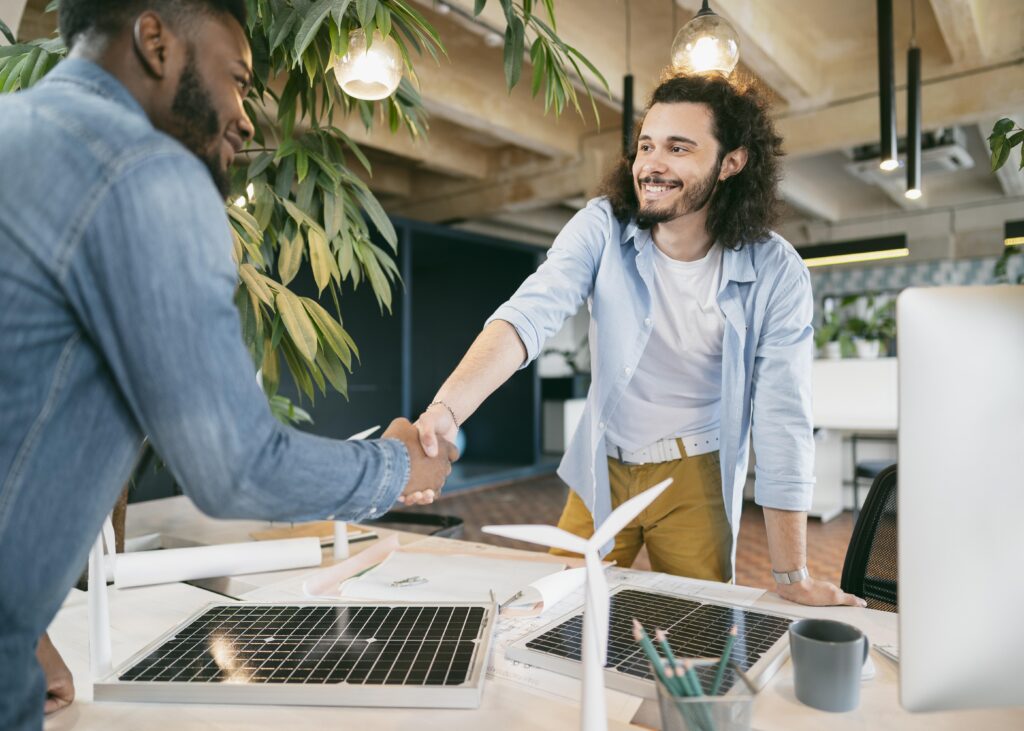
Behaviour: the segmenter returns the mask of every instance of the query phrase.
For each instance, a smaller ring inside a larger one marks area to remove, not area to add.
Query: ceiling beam
[[[434,222],[484,218],[511,211],[523,211],[544,205],[557,204],[566,199],[582,195],[591,196],[605,172],[619,154],[620,135],[616,130],[589,137],[584,143],[583,152],[576,160],[569,162],[555,161],[504,172],[481,184],[455,184],[449,187],[435,186],[433,195],[427,190],[417,191],[412,202],[391,208],[394,214],[425,221]]]
[[[367,156],[373,170],[370,174],[360,165],[352,166],[351,171],[365,182],[372,192],[377,195],[391,195],[406,198],[412,194],[413,190],[415,171],[410,166],[380,159],[369,150]]]
[[[493,138],[551,157],[575,156],[578,152],[580,138],[593,126],[569,108],[558,118],[551,112],[545,114],[542,97],[533,98],[530,93],[531,65],[524,61],[521,81],[510,93],[507,89],[503,68],[503,49],[486,46],[481,36],[471,33],[450,17],[424,7],[424,14],[439,32],[448,54],[437,63],[425,57],[416,66],[424,106],[434,120],[440,117]]]
[[[714,10],[732,25],[740,37],[741,58],[744,64],[794,108],[805,106],[813,100],[822,98],[826,86],[823,76],[824,66],[814,52],[816,39],[808,37],[805,30],[791,15],[780,12],[776,5],[756,0],[715,0]],[[681,7],[689,8],[700,7],[693,0],[676,0]]]
[[[841,201],[836,200],[835,196],[830,194],[826,187],[821,186],[819,182],[811,180],[795,171],[784,167],[784,172],[779,185],[779,195],[787,202],[804,213],[820,220],[832,222],[840,220],[842,213]]]
[[[634,76],[634,97],[637,108],[642,107],[656,86],[661,72],[669,62],[669,50],[676,31],[672,26],[672,3],[664,0],[647,0],[632,2],[630,10],[630,37],[628,59],[625,30],[626,7],[622,0],[560,0],[554,3],[559,36],[594,64],[608,83],[613,100],[609,101],[596,77],[586,67],[581,67],[583,77],[595,91],[599,105],[606,104],[612,113],[621,111],[622,80],[628,69]],[[488,2],[479,16],[473,17],[474,0],[444,0],[455,10],[449,15],[459,15],[480,28],[503,32],[506,24],[500,2]],[[534,10],[544,21],[548,19],[542,3],[534,2]],[[529,87],[528,65],[524,65],[522,86]],[[495,51],[498,60],[494,67],[501,72],[501,48]],[[434,7],[434,0],[415,0],[421,5]],[[682,10],[677,14],[680,24],[689,18]],[[610,123],[602,110],[602,125]],[[610,122],[617,123],[617,117]]]
[[[976,123],[980,119],[1024,104],[1024,87],[1021,83],[1022,64],[1014,63],[938,81],[924,81],[922,108],[923,117],[922,126],[926,129],[956,124]],[[810,110],[785,112],[776,120],[776,128],[783,138],[787,155],[798,157],[852,147],[878,140],[878,99],[873,95]],[[897,92],[897,118],[905,119],[906,95],[905,90]]]
[[[373,126],[368,130],[357,113],[348,113],[342,108],[336,106],[329,121],[362,147],[379,150],[411,161],[422,167],[449,175],[478,180],[488,176],[494,165],[492,159],[495,155],[494,149],[467,140],[465,130],[442,119],[428,120],[429,128],[425,136],[413,138],[404,127],[393,133],[379,115],[375,116]],[[264,95],[264,108],[269,119],[276,119],[276,104],[269,95]],[[283,90],[286,77],[280,76],[270,81],[270,86],[279,98]]]
[[[986,54],[980,31],[977,4],[975,0],[930,0],[931,7],[952,63],[957,64],[982,60]]]
[[[379,123],[368,131],[357,114],[345,115],[343,110],[336,110],[332,122],[359,145],[383,151],[413,161],[426,168],[451,175],[479,180],[487,177],[492,167],[490,149],[467,141],[463,130],[443,120],[431,120],[426,137],[413,139],[404,128],[393,134],[386,125]]]

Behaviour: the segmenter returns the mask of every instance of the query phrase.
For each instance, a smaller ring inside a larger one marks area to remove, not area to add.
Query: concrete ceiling
[[[934,208],[951,209],[984,201],[1024,201],[1024,177],[1017,171],[1019,156],[997,175],[990,172],[985,138],[996,119],[1009,115],[1024,123],[1024,3],[1020,0],[917,0],[916,42],[922,51],[924,129],[960,126],[973,169],[924,176],[922,201],[910,205],[899,192],[857,180],[846,169],[851,148],[878,141],[878,116],[875,3],[870,0],[713,0],[712,8],[735,25],[741,40],[741,71],[757,76],[775,100],[774,114],[787,151],[782,189],[787,231],[821,231],[819,223],[835,224],[877,216],[915,215]],[[414,0],[440,33],[450,56],[438,66],[426,58],[417,66],[425,105],[431,115],[429,140],[417,143],[380,129],[367,134],[357,120],[348,120],[344,128],[368,149],[375,163],[372,185],[392,213],[433,221],[445,221],[544,245],[595,188],[620,151],[621,79],[631,69],[641,105],[665,66],[674,32],[700,7],[698,0],[632,0],[629,4],[631,37],[626,58],[626,0],[559,0],[556,4],[559,33],[597,65],[609,82],[612,94],[599,100],[600,122],[568,112],[560,118],[544,114],[542,101],[529,97],[529,60],[524,61],[523,84],[509,95],[504,86],[501,49],[488,44],[488,33],[505,29],[498,2],[492,0],[479,18],[472,18],[473,0]],[[906,128],[905,57],[911,33],[911,0],[895,0],[895,25],[898,128]],[[30,0],[24,10],[18,36],[33,37],[50,32],[53,16],[42,16],[46,0]],[[22,0],[0,0],[5,19],[15,17]]]

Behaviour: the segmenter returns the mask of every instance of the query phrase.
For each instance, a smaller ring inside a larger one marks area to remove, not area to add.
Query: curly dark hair
[[[60,0],[58,7],[58,22],[60,34],[68,48],[72,47],[82,34],[93,33],[103,37],[111,36],[119,32],[138,15],[149,9],[159,12],[172,22],[180,22],[200,12],[219,14],[226,13],[233,17],[244,29],[247,22],[247,9],[245,0],[121,0],[117,3],[106,0]]]
[[[782,142],[768,113],[768,103],[752,81],[731,82],[719,75],[676,75],[665,78],[653,93],[647,111],[655,104],[691,102],[707,104],[712,114],[712,132],[719,144],[718,161],[719,165],[728,152],[744,146],[749,157],[741,172],[719,183],[710,201],[706,227],[712,239],[731,249],[765,240],[778,217],[777,190]],[[619,160],[605,178],[600,192],[607,197],[617,218],[623,222],[637,218],[639,206],[635,190],[632,169],[636,156],[641,125],[636,126],[630,152]]]

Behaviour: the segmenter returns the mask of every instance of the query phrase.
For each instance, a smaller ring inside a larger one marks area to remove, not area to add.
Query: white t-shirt
[[[690,262],[677,261],[664,254],[652,241],[653,267],[653,328],[648,342],[632,377],[608,425],[607,436],[612,443],[625,449],[640,449],[664,438],[689,436],[718,428],[721,391],[722,348],[725,319],[717,303],[722,267],[722,248],[716,242],[702,260]]]

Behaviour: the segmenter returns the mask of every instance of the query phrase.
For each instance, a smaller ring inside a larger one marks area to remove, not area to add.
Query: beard
[[[230,190],[231,181],[227,170],[222,166],[216,143],[220,129],[218,114],[214,108],[209,93],[199,77],[195,61],[194,49],[189,45],[186,61],[171,108],[173,136],[205,164],[221,196],[226,198]]]
[[[668,222],[677,218],[703,209],[709,202],[715,190],[722,163],[718,162],[709,172],[707,176],[688,187],[684,187],[682,197],[673,205],[660,209],[655,203],[639,207],[636,217],[637,224],[643,229],[648,229],[657,224]],[[675,182],[651,176],[636,179],[636,197],[640,200],[640,185],[647,183],[668,183]]]

